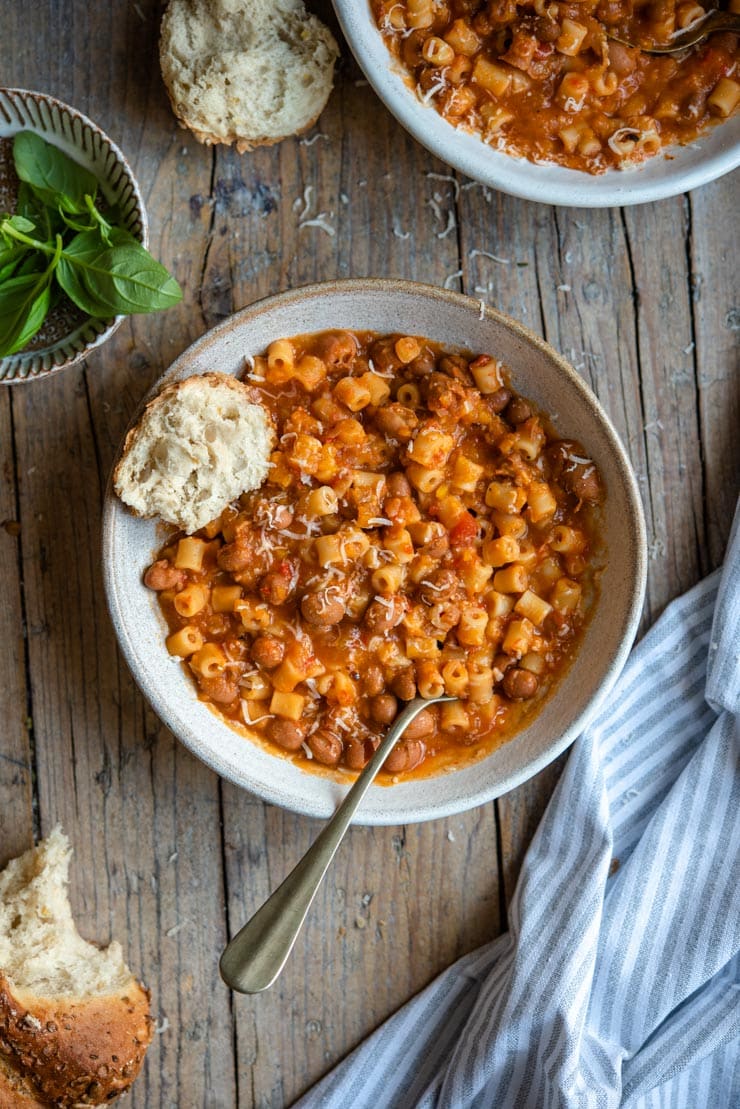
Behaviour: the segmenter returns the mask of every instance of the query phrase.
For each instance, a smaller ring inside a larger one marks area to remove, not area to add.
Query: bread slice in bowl
[[[259,487],[267,476],[275,432],[265,407],[251,402],[252,389],[229,374],[205,373],[168,385],[147,405],[137,425],[127,434],[121,458],[114,471],[113,482],[116,493],[136,514],[145,517],[158,516],[188,532],[196,531],[219,516],[225,507],[245,491]]]
[[[66,836],[57,827],[45,841],[9,863],[0,874],[0,1109],[29,1109],[36,1106],[68,1107],[105,1104],[130,1087],[140,1069],[154,1030],[148,994],[126,966],[120,945],[116,941],[103,950],[84,940],[78,933],[72,917],[67,891],[71,850]]]
[[[339,51],[331,31],[315,16],[307,12],[301,0],[170,0],[161,24],[160,61],[163,78],[176,117],[203,143],[235,144],[240,154],[259,146],[270,145],[311,128],[323,110],[332,88],[333,70]]]

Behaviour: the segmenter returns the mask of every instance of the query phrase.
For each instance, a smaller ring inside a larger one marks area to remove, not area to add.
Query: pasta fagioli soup
[[[392,54],[402,64],[419,99],[432,106],[453,125],[476,132],[495,149],[536,162],[553,163],[591,173],[634,167],[670,145],[690,142],[710,125],[731,116],[740,101],[737,35],[718,32],[702,44],[674,55],[655,56],[624,43],[669,44],[672,35],[705,15],[705,8],[690,0],[370,0],[375,19]],[[740,11],[740,0],[730,0],[730,11]]]
[[[202,697],[230,721],[303,764],[356,771],[366,764],[403,701],[448,693],[459,700],[423,709],[385,763],[385,781],[462,766],[508,740],[548,694],[569,664],[596,598],[605,558],[599,532],[603,487],[596,467],[577,442],[559,438],[546,418],[512,389],[506,369],[492,354],[461,354],[419,337],[336,331],[276,341],[244,370],[255,400],[266,407],[275,424],[277,439],[267,480],[196,534],[172,536],[145,575],[145,584],[157,592],[170,630],[166,649],[185,663]]]

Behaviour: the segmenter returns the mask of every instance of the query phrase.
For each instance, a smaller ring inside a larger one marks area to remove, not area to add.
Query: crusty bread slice
[[[48,1104],[61,1107],[102,1104],[129,1087],[136,1077],[153,1034],[148,995],[124,963],[120,945],[114,942],[102,950],[82,939],[75,927],[67,894],[68,872],[71,852],[67,838],[57,827],[46,840],[8,864],[0,876],[0,1106],[31,1106]]]
[[[140,516],[158,516],[188,532],[194,532],[219,516],[222,510],[243,492],[260,486],[267,475],[275,433],[265,408],[251,402],[251,388],[228,374],[205,373],[169,385],[147,405],[139,422],[126,436],[122,457],[114,471],[114,488],[123,501]]]
[[[175,115],[201,142],[235,144],[240,154],[261,145],[271,145],[311,127],[323,110],[331,91],[334,65],[340,51],[329,29],[315,16],[307,12],[301,0],[171,0],[162,20],[160,43],[161,70]]]

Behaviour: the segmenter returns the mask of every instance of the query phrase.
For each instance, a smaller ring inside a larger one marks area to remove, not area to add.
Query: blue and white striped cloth
[[[389,1020],[298,1103],[297,1109],[592,1109],[727,1109],[740,1106],[740,508],[724,567],[673,603],[634,651],[605,708],[577,742],[526,857],[510,910],[510,932],[453,965]]]

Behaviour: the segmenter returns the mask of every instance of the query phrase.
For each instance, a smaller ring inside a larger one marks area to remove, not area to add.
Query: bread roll
[[[251,389],[230,375],[207,372],[167,386],[146,408],[137,425],[127,435],[122,456],[114,472],[114,489],[121,499],[142,517],[158,516],[186,531],[194,532],[219,516],[223,509],[245,491],[259,487],[267,475],[275,431],[264,407],[250,402]]]
[[[311,127],[323,110],[331,91],[334,65],[339,52],[332,34],[317,17],[307,13],[302,0],[170,0],[162,22],[160,44],[161,71],[174,112],[181,124],[190,129],[201,142],[235,144],[240,153],[262,145],[271,145]]]
[[[73,920],[67,893],[70,847],[66,838],[57,827],[45,841],[8,864],[0,876],[0,1109],[33,1109],[44,1106],[67,1107],[108,1103],[131,1085],[139,1071],[153,1034],[148,994],[127,968],[118,942],[102,950],[80,938]]]

